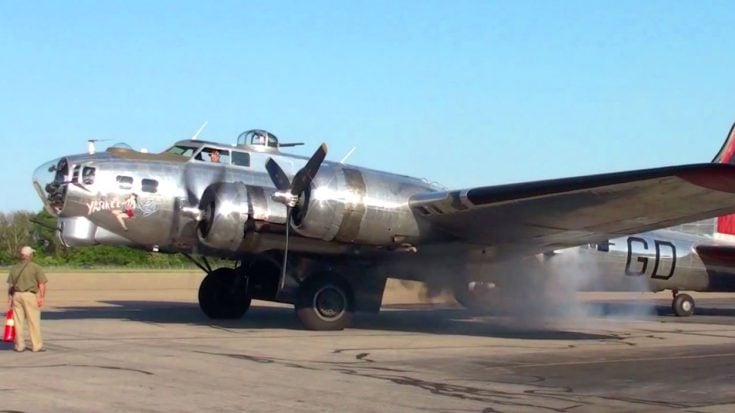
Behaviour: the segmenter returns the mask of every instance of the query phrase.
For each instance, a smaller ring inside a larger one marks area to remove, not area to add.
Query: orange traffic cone
[[[6,320],[4,334],[4,342],[13,342],[15,335],[15,330],[13,314],[13,310],[11,308],[6,315]]]

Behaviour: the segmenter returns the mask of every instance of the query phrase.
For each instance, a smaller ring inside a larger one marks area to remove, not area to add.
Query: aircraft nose
[[[58,158],[41,165],[33,172],[33,185],[44,205],[44,208],[50,213],[58,216],[59,212],[63,209],[66,189],[66,184],[65,180],[68,173],[67,161],[63,158]]]

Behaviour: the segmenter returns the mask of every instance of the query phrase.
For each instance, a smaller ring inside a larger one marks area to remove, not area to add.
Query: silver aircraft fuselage
[[[284,154],[268,148],[247,145],[233,146],[196,140],[182,140],[160,154],[143,153],[124,148],[110,148],[105,152],[67,156],[42,165],[34,174],[34,185],[47,210],[60,218],[59,234],[64,244],[72,247],[103,243],[124,245],[169,252],[204,253],[213,256],[233,256],[283,247],[287,215],[287,206],[270,199],[275,190],[264,166],[269,157],[275,159],[291,178],[306,162],[307,158]],[[309,225],[293,225],[290,251],[341,253],[352,249],[396,248],[433,235],[422,231],[408,205],[408,198],[416,193],[436,190],[434,186],[420,179],[337,163],[324,162],[306,201],[312,204],[305,213],[310,214]],[[237,187],[217,199],[216,217],[218,228],[226,230],[240,226],[246,235],[243,239],[226,235],[224,239],[208,239],[198,234],[197,227],[202,218],[197,210],[207,186],[216,182],[238,183]],[[211,163],[204,151],[215,150],[228,153],[225,163]]]
[[[679,290],[735,292],[735,244],[718,240],[711,237],[686,233],[668,229],[664,229],[612,239],[605,243],[593,244],[572,248],[545,255],[543,259],[546,268],[557,276],[574,276],[580,290],[593,291],[644,291]],[[579,276],[570,273],[577,271]]]

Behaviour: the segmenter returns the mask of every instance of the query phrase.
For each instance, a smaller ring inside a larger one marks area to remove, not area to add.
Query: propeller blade
[[[200,198],[209,185],[220,182],[225,182],[226,178],[226,170],[225,165],[194,161],[184,165],[184,185],[187,195],[187,200],[190,206],[198,206],[200,203]]]
[[[288,190],[290,186],[290,182],[287,176],[280,166],[270,157],[266,164],[266,168],[271,179],[275,186],[279,191],[283,191]]]
[[[316,175],[327,154],[327,145],[323,143],[315,152],[304,167],[298,171],[294,177],[291,187],[291,195],[300,195],[310,184]]]
[[[196,172],[193,164],[189,163],[184,166],[184,186],[186,190],[187,196],[188,206],[197,206],[199,203],[199,197],[204,190],[196,187]]]
[[[286,278],[287,264],[287,260],[289,244],[289,232],[292,208],[287,208],[287,218],[284,253],[282,267],[282,271],[281,276],[279,282],[279,289],[283,289],[285,285]]]

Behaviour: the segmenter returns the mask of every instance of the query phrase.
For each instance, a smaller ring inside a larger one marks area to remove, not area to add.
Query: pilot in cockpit
[[[220,163],[220,154],[218,150],[212,150],[209,155],[210,155],[210,161],[213,163]]]

